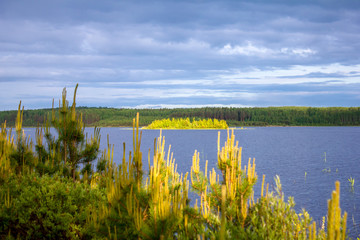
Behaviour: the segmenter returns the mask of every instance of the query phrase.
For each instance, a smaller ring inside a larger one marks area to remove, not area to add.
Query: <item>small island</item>
[[[143,128],[148,129],[225,129],[229,128],[225,120],[211,119],[205,119],[195,120],[194,117],[191,121],[189,118],[171,118],[173,119],[166,118],[168,119],[155,120],[150,124],[146,127]]]

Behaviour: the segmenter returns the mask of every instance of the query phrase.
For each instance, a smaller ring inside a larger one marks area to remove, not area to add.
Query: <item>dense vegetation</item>
[[[156,120],[154,121],[145,128],[148,129],[225,129],[229,128],[225,120],[210,119],[206,119],[196,120],[195,119],[191,120],[189,118],[183,119],[184,118],[176,119],[172,118],[174,119],[166,119]]]
[[[279,177],[275,178],[275,192],[269,191],[269,186],[262,177],[261,197],[254,199],[253,187],[258,179],[255,160],[249,160],[247,164],[242,163],[241,154],[242,150],[235,141],[234,133],[229,131],[225,144],[221,146],[219,132],[218,145],[218,172],[214,169],[208,171],[206,161],[204,171],[200,171],[200,160],[198,151],[194,153],[190,174],[179,174],[170,151],[165,151],[165,140],[161,135],[154,141],[154,154],[148,157],[151,163],[147,172],[142,168],[143,155],[140,150],[141,136],[139,129],[139,114],[133,121],[133,150],[125,157],[125,151],[120,165],[113,164],[113,147],[109,144],[99,159],[95,171],[92,164],[99,149],[97,130],[88,140],[84,135],[84,126],[81,114],[77,114],[75,108],[75,92],[72,107],[68,106],[64,88],[62,105],[56,112],[54,108],[41,129],[37,129],[35,152],[32,144],[22,131],[23,113],[19,107],[15,123],[15,139],[4,123],[1,128],[0,140],[0,239],[7,239],[346,239],[346,212],[342,215],[339,204],[340,196],[340,186],[338,181],[329,201],[327,216],[323,218],[322,225],[318,227],[306,211],[297,214],[293,208],[295,203],[291,197],[285,201]],[[195,204],[191,204],[188,196],[190,189],[199,196]],[[59,135],[49,136],[49,127],[54,127]]]
[[[83,121],[88,126],[131,126],[133,117],[139,112],[142,118],[141,125],[148,125],[155,120],[171,118],[187,118],[204,119],[208,118],[212,119],[225,120],[231,126],[269,126],[273,125],[280,126],[360,126],[360,107],[326,107],[322,108],[306,107],[278,107],[256,108],[213,108],[209,107],[203,108],[162,109],[126,109],[104,108],[93,108],[79,107],[78,112],[83,114]],[[24,120],[23,125],[36,127],[38,123],[43,123],[47,115],[51,113],[51,109],[42,109],[40,110],[28,110],[24,111]],[[14,126],[17,113],[16,111],[2,111],[0,114],[0,122],[7,121],[8,126]]]

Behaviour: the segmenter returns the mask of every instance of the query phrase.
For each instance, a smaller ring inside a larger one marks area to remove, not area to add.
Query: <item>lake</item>
[[[243,165],[250,157],[256,159],[256,171],[258,175],[258,182],[254,188],[255,198],[260,195],[262,174],[266,174],[266,182],[270,183],[272,190],[274,183],[274,177],[279,174],[286,200],[288,196],[293,196],[296,203],[295,209],[299,213],[303,207],[308,211],[313,219],[317,221],[317,226],[320,226],[320,221],[327,213],[327,200],[331,198],[331,193],[335,188],[335,181],[339,180],[341,184],[341,195],[340,202],[342,210],[348,212],[347,224],[352,237],[359,236],[360,230],[360,127],[253,127],[245,129],[235,128],[234,132],[239,143],[243,148],[242,153]],[[190,172],[194,151],[197,150],[200,154],[200,166],[203,171],[207,159],[209,162],[208,169],[216,168],[217,160],[217,142],[218,130],[163,130],[161,135],[165,136],[166,148],[171,144],[171,149],[180,173]],[[119,163],[122,157],[123,148],[121,143],[126,142],[126,152],[132,151],[132,128],[101,128],[101,147],[102,151],[107,145],[107,135],[109,135],[110,143],[115,145],[114,156],[114,161]],[[143,162],[144,170],[148,172],[148,151],[153,148],[154,138],[159,136],[160,130],[143,130],[141,148],[143,155]],[[223,146],[227,136],[226,130],[221,130],[221,146]],[[353,191],[348,180],[351,176],[356,180]],[[34,129],[27,129],[26,133],[33,136]],[[93,129],[86,129],[87,132],[92,133]]]

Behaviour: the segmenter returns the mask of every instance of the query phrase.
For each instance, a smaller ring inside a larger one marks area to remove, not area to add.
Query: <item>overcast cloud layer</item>
[[[70,95],[75,85],[79,82],[78,105],[85,106],[129,107],[179,107],[226,106],[359,106],[360,96],[360,1],[356,0],[320,0],[230,1],[180,1],[60,0],[1,0],[0,8],[0,110],[16,109],[21,99],[26,109],[49,108],[53,98],[59,99],[64,86]]]

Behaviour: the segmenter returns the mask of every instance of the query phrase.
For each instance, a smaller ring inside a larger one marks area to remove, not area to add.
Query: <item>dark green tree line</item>
[[[211,107],[199,108],[159,109],[127,109],[105,108],[95,108],[79,107],[78,112],[82,114],[84,123],[88,126],[131,126],[133,117],[138,111],[142,117],[142,126],[147,125],[156,120],[171,118],[187,118],[206,119],[208,118],[222,120],[226,120],[230,126],[269,126],[273,125],[280,126],[360,126],[360,107],[323,107],[319,108],[311,107],[277,107],[255,108],[215,108]],[[50,113],[52,109],[43,109],[39,110],[25,110],[23,126],[35,126],[39,123],[44,123],[46,119],[46,115]],[[0,122],[7,121],[8,126],[14,126],[16,117],[16,111],[4,111],[0,113]]]

